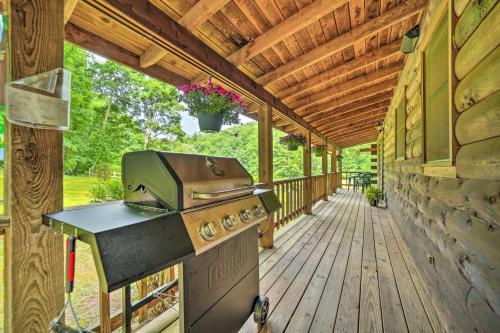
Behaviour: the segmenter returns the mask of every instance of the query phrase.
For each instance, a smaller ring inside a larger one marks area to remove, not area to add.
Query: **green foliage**
[[[84,175],[102,169],[102,165],[111,165],[113,169],[118,169],[123,153],[134,150],[147,149],[161,141],[176,139],[184,136],[181,126],[181,117],[178,111],[183,108],[178,103],[177,91],[172,87],[121,66],[110,61],[103,61],[75,46],[65,44],[65,67],[72,72],[72,88],[71,121],[70,129],[64,133],[64,157],[65,173],[69,175]]]
[[[100,203],[109,201],[113,201],[122,200],[124,195],[122,182],[118,179],[110,178],[112,179],[104,180],[100,181],[97,185],[95,185],[90,189],[91,203]]]
[[[378,202],[382,197],[382,190],[376,187],[368,187],[365,191],[365,195],[367,199],[372,206],[376,206],[378,203]]]

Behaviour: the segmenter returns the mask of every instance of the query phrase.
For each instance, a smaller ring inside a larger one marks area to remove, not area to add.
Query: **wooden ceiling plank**
[[[357,133],[361,133],[375,128],[377,122],[371,122],[373,123],[369,123],[361,125],[349,127],[337,130],[334,134],[327,136],[333,140],[337,139],[337,138],[345,135],[349,135]]]
[[[360,134],[355,136],[353,135],[347,136],[333,140],[331,138],[331,141],[337,144],[342,147],[353,146],[371,142],[376,140],[378,137],[378,133],[375,129],[375,132],[371,132],[361,133]]]
[[[377,71],[365,74],[344,82],[340,84],[323,90],[315,94],[308,96],[293,103],[289,104],[290,107],[297,110],[323,101],[327,99],[331,99],[337,95],[341,94],[353,89],[372,83],[377,80],[399,73],[403,67],[403,63],[397,63],[393,65],[385,67]]]
[[[142,68],[146,68],[151,66],[157,63],[167,54],[166,50],[160,47],[155,44],[152,44],[141,54],[140,59],[140,67]]]
[[[327,119],[320,123],[316,127],[319,131],[324,131],[335,126],[336,122],[340,121],[355,120],[361,117],[366,117],[372,114],[377,114],[381,112],[385,112],[391,101],[387,100],[375,104],[355,109],[335,115]]]
[[[315,88],[337,79],[341,76],[345,75],[386,58],[400,53],[400,41],[396,41],[386,45],[371,52],[367,53],[360,57],[347,62],[341,65],[293,86],[287,88],[278,93],[277,96],[282,99],[286,99],[304,92]]]
[[[190,83],[188,80],[158,65],[153,65],[147,68],[143,68],[139,66],[139,56],[83,29],[71,23],[67,23],[65,26],[65,39],[70,42],[94,53],[102,56],[106,58],[111,59],[131,68],[139,71],[163,81],[176,86]]]
[[[253,80],[238,69],[222,56],[207,46],[190,32],[167,15],[147,0],[85,0],[97,5],[101,11],[113,17],[119,17],[122,23],[143,30],[148,39],[176,55],[184,61],[189,63],[231,87],[236,86],[244,90],[249,94],[258,98],[264,103],[271,104],[275,109],[303,127],[322,137],[322,135],[280,101]]]
[[[379,108],[359,115],[341,119],[335,122],[332,122],[329,127],[325,127],[324,132],[326,136],[339,129],[351,126],[359,125],[367,123],[374,121],[380,121],[384,119],[388,108]]]
[[[362,89],[350,94],[338,97],[330,101],[309,107],[299,112],[300,116],[309,121],[315,121],[324,117],[324,114],[334,109],[346,104],[352,103],[359,100],[366,99],[372,96],[382,94],[390,90],[394,89],[395,83],[396,85],[396,80],[388,80],[382,82],[378,84],[373,85],[365,89]]]
[[[354,44],[357,40],[364,39],[370,34],[378,32],[393,25],[398,22],[407,18],[424,9],[428,0],[415,0],[413,1],[406,1],[380,15],[379,16],[360,25],[330,41],[316,48],[284,65],[272,71],[265,74],[257,79],[257,82],[265,86],[278,80],[294,73],[336,52]]]
[[[348,2],[348,0],[317,0],[272,28],[252,41],[229,56],[228,60],[236,65],[240,65],[282,40],[301,30],[310,24],[332,11],[336,8]]]
[[[64,3],[64,24],[68,23],[77,5],[79,0],[65,0]]]
[[[229,2],[231,0],[200,0],[187,12],[178,20],[178,23],[185,27],[188,30],[192,32],[202,25],[206,21]]]

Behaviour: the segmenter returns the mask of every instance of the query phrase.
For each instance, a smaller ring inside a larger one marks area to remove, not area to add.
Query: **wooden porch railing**
[[[307,177],[298,177],[274,182],[274,190],[279,200],[282,204],[282,208],[275,213],[275,228],[279,229],[282,226],[302,214],[305,208],[304,195],[305,181]]]
[[[312,201],[313,205],[319,201],[324,197],[325,193],[325,189],[326,175],[317,175],[311,177]]]
[[[351,177],[355,175],[361,173],[370,172],[372,171],[343,171],[342,174],[342,186],[347,186],[345,187],[349,188],[353,186],[352,178]],[[377,173],[372,172],[372,184],[376,184],[377,174]]]

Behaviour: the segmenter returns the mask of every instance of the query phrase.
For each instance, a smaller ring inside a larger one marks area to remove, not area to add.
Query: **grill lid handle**
[[[229,190],[225,190],[212,192],[205,192],[207,193],[193,191],[191,194],[191,198],[194,200],[203,200],[220,199],[224,199],[232,197],[239,196],[252,193],[256,188],[254,185],[250,186],[242,187]]]

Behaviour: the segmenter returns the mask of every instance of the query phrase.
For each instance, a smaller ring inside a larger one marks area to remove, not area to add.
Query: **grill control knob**
[[[200,236],[205,240],[210,241],[214,239],[215,237],[216,231],[215,226],[213,222],[205,222],[201,224],[199,232]]]
[[[253,212],[255,216],[259,216],[263,214],[264,213],[264,209],[263,209],[262,205],[258,204],[260,205],[255,205],[253,208]]]
[[[241,220],[245,223],[248,223],[251,217],[252,213],[250,209],[245,209],[247,210],[243,210],[240,212],[240,216]]]
[[[222,224],[226,230],[234,230],[235,227],[237,223],[237,220],[235,216],[233,215],[226,215],[222,220]]]

